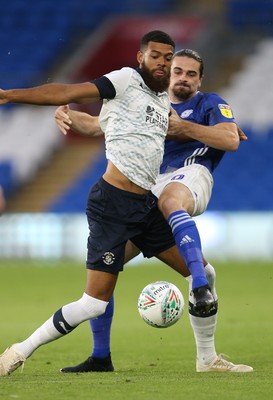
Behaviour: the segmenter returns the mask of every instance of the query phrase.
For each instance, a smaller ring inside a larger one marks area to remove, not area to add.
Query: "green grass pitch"
[[[219,299],[218,325],[216,335],[216,347],[218,352],[227,354],[233,362],[253,365],[255,372],[248,374],[227,374],[215,373],[199,374],[195,372],[195,344],[188,317],[187,306],[181,319],[177,324],[166,329],[158,329],[150,327],[141,320],[137,310],[137,298],[142,288],[151,281],[160,280],[168,280],[177,285],[183,293],[187,304],[187,282],[169,268],[160,263],[154,262],[127,267],[120,275],[115,294],[115,315],[113,323],[111,344],[113,361],[115,368],[115,373],[63,374],[59,373],[59,368],[83,361],[90,354],[92,343],[88,322],[83,323],[69,335],[40,348],[28,359],[22,372],[18,370],[8,377],[0,377],[0,400],[18,399],[23,400],[50,400],[54,399],[99,400],[187,399],[208,400],[257,400],[273,397],[273,354],[272,335],[273,329],[272,306],[273,264],[253,261],[239,262],[214,263],[217,273],[217,288]],[[54,262],[2,261],[0,265],[0,300],[1,308],[0,353],[10,344],[24,339],[61,306],[82,296],[85,280],[85,270],[84,263],[74,263],[70,261]]]

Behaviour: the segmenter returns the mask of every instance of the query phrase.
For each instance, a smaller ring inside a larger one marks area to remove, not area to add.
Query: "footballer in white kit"
[[[170,227],[157,207],[157,198],[149,191],[156,180],[163,157],[165,139],[168,127],[168,118],[170,110],[170,103],[167,92],[154,92],[145,83],[139,70],[127,67],[108,74],[91,82],[98,87],[103,103],[99,118],[101,127],[105,134],[106,156],[129,180],[149,192],[145,195],[128,192],[111,185],[102,178],[93,186],[90,192],[86,211],[90,230],[88,241],[87,268],[108,272],[116,274],[123,269],[124,254],[126,242],[130,239],[143,253],[145,257],[151,257],[176,245]],[[115,97],[115,101],[110,100]]]

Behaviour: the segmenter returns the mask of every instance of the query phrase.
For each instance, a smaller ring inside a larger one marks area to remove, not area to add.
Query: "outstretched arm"
[[[61,106],[56,109],[55,114],[55,120],[58,127],[65,136],[70,128],[76,133],[85,136],[99,136],[104,135],[100,127],[98,117],[94,117],[87,113],[73,110],[70,109],[68,105],[64,105],[66,106]]]
[[[78,84],[56,84],[58,83],[47,84],[31,88],[22,89],[0,90],[0,104],[13,103],[20,103],[38,105],[62,105],[70,103],[76,103],[81,104],[100,100],[100,95],[96,85],[90,82]]]

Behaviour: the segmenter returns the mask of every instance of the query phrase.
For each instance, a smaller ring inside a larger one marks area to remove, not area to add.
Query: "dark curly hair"
[[[175,48],[175,44],[172,38],[166,33],[162,31],[158,30],[154,30],[154,31],[149,32],[144,35],[141,40],[140,45],[141,50],[145,47],[147,47],[150,41],[159,43],[168,44]]]

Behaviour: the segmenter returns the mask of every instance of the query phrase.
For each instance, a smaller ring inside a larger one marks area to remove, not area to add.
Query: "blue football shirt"
[[[160,173],[168,172],[169,169],[176,169],[196,163],[203,165],[212,173],[221,160],[225,153],[224,151],[215,149],[195,140],[184,143],[165,139],[165,145],[164,156],[162,164],[161,163]],[[231,108],[217,93],[206,93],[198,92],[194,97],[185,102],[177,104],[171,104],[181,118],[191,122],[207,126],[213,126],[219,123],[226,122],[235,122]]]

